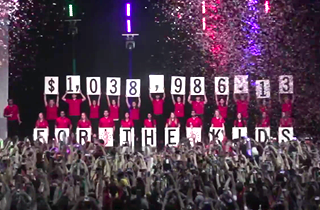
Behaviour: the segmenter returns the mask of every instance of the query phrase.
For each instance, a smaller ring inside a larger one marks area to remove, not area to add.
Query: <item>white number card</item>
[[[234,82],[234,93],[237,94],[248,93],[248,75],[235,75]]]
[[[86,78],[86,82],[87,92],[86,90],[87,95],[100,95],[101,93],[101,81],[100,77],[88,77]]]
[[[263,99],[264,98],[270,98],[270,81],[268,80],[256,80],[256,94],[257,98]]]
[[[279,143],[284,142],[292,141],[294,137],[294,132],[293,127],[279,127],[278,135],[278,139]]]
[[[229,78],[227,77],[215,77],[215,93],[219,95],[229,95]]]
[[[191,95],[204,95],[205,93],[205,81],[204,77],[191,77],[190,80],[190,89]]]
[[[101,128],[100,126],[98,133],[99,131],[99,139],[103,140],[104,142],[104,146],[107,147],[113,147],[113,128]]]
[[[186,83],[186,78],[184,77],[176,76],[172,76],[171,79],[171,94],[174,95],[185,95],[186,91],[185,93]]]
[[[291,75],[283,75],[279,76],[279,93],[282,94],[293,94],[293,87],[294,89],[293,82],[293,76]]]
[[[120,96],[121,94],[121,78],[119,77],[107,77],[106,80],[106,95],[111,96]]]
[[[59,93],[59,77],[52,77],[46,76],[45,79],[45,86],[44,91],[46,95],[58,95]]]
[[[164,75],[149,75],[149,83],[150,93],[164,93]]]
[[[66,89],[67,93],[72,94],[80,93],[81,89],[81,83],[80,76],[78,75],[73,75],[69,76],[66,76]]]
[[[41,143],[47,143],[48,141],[48,129],[46,128],[35,128],[33,131],[33,136],[34,140],[38,139]]]
[[[126,96],[129,97],[140,97],[140,79],[127,79],[126,82]]]

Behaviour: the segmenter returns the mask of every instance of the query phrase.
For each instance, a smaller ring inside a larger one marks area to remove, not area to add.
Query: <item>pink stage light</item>
[[[269,1],[265,1],[265,13],[268,13],[270,10]]]
[[[130,17],[131,15],[131,7],[130,3],[127,3],[126,6],[126,13],[127,17]]]
[[[203,30],[206,30],[206,18],[204,16],[202,19],[202,26]]]
[[[205,14],[206,12],[206,6],[205,8],[206,4],[205,6],[205,1],[202,1],[202,14]]]
[[[133,32],[131,30],[131,20],[127,20],[127,32],[129,33]]]

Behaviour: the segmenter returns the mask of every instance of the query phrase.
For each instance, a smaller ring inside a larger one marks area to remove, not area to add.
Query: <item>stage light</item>
[[[131,15],[131,7],[130,3],[127,3],[126,6],[126,13],[127,17],[130,17]]]
[[[131,20],[127,20],[127,32],[130,33],[131,33]]]
[[[202,1],[202,14],[205,14],[206,12],[205,1]]]
[[[73,5],[71,4],[69,4],[69,17],[73,17],[74,16]]]
[[[203,28],[202,26],[203,30],[206,30],[206,18],[204,16],[202,19],[202,24]]]
[[[265,11],[267,14],[270,10],[269,1],[265,1]]]

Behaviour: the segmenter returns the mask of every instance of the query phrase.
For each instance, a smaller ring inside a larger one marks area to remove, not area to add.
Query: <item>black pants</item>
[[[49,139],[55,138],[55,128],[56,120],[48,120],[49,130]]]
[[[135,151],[141,151],[141,131],[142,133],[141,128],[142,127],[140,121],[140,120],[133,120],[134,124],[135,141]]]
[[[157,139],[157,147],[158,151],[163,149],[164,145],[164,129],[165,125],[164,116],[162,115],[154,115],[154,119],[156,120]]]
[[[8,119],[7,123],[7,127],[8,137],[12,139],[14,137],[19,135],[19,124],[18,120],[14,120],[10,121]]]
[[[98,132],[99,120],[98,118],[94,119],[90,119],[91,123],[92,129],[93,134],[97,134],[98,136]]]
[[[118,147],[120,142],[120,129],[119,131],[120,127],[120,119],[116,121],[114,121],[115,127],[114,136],[113,134],[114,142],[114,147]]]
[[[178,117],[178,119],[180,123],[180,138],[183,137],[185,137],[186,134],[185,133],[186,122],[185,117]]]
[[[72,130],[70,130],[74,133],[76,133],[77,124],[80,118],[80,116],[69,116],[69,117],[71,121],[72,126]]]

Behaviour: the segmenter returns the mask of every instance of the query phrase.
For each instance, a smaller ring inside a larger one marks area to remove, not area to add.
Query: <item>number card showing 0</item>
[[[270,81],[268,80],[257,80],[256,83],[256,94],[257,98],[270,98]]]
[[[80,93],[81,89],[80,86],[81,88],[80,83],[81,85],[80,76],[78,75],[74,75],[70,76],[66,76],[66,89],[67,93],[76,94],[76,93]]]
[[[59,78],[57,77],[45,77],[45,94],[49,95],[52,94],[50,95],[55,95],[59,94]]]
[[[204,77],[191,77],[190,80],[190,91],[191,95],[204,95],[205,93],[205,81]]]
[[[106,95],[113,96],[120,96],[121,94],[121,78],[119,77],[107,77],[106,82],[107,86],[106,84]]]
[[[140,79],[127,79],[126,82],[126,96],[129,97],[140,97]]]
[[[89,95],[100,95],[101,93],[101,81],[100,77],[88,77],[86,78],[87,92],[86,90],[88,96]]]
[[[176,95],[185,95],[186,78],[185,77],[173,76],[171,78],[171,94]]]
[[[215,93],[218,95],[229,95],[229,78],[227,77],[215,77]]]
[[[293,94],[293,76],[291,75],[282,75],[280,76],[279,77],[279,93],[282,94]]]

